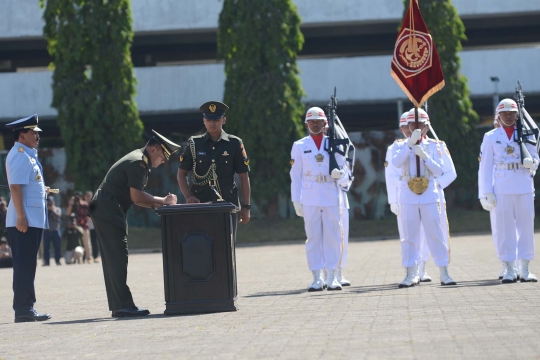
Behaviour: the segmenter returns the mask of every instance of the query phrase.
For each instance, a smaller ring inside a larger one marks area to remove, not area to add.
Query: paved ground
[[[72,358],[82,356],[94,358],[147,358],[226,359],[281,358],[285,359],[436,358],[540,358],[540,283],[522,283],[503,285],[496,279],[501,268],[489,236],[466,236],[452,238],[452,255],[451,274],[460,284],[452,287],[440,287],[437,281],[409,289],[398,289],[397,284],[405,275],[400,266],[399,245],[397,241],[356,242],[350,244],[350,260],[346,274],[353,286],[341,292],[306,293],[305,289],[310,281],[302,244],[244,247],[237,249],[239,302],[240,310],[236,312],[176,317],[163,316],[164,302],[161,254],[137,254],[130,257],[129,283],[137,305],[150,308],[152,315],[146,318],[130,320],[111,320],[107,307],[101,265],[84,265],[39,267],[37,275],[38,310],[51,313],[53,317],[49,322],[14,324],[11,308],[11,270],[0,269],[0,358]],[[438,272],[431,261],[427,271],[438,281]],[[540,264],[533,263],[533,270],[540,274]]]

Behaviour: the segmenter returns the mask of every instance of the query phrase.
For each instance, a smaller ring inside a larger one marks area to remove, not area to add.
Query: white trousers
[[[349,231],[349,209],[344,205],[343,204],[342,217],[342,223],[344,232],[343,245],[342,253],[341,266],[339,267],[343,268],[346,266],[348,257],[348,253]]]
[[[441,209],[438,202],[428,204],[400,204],[400,215],[402,223],[403,239],[401,240],[402,256],[402,266],[407,267],[413,266],[420,260],[421,246],[421,235],[423,227],[427,244],[434,261],[437,266],[448,266],[449,262],[449,245],[443,234],[441,218]]]
[[[493,210],[489,212],[490,214],[490,221],[492,233],[492,237],[494,242],[495,249],[497,257],[499,257],[498,246],[497,238],[496,223],[496,219],[495,210]]]
[[[443,235],[445,240],[449,247],[449,254],[451,250],[450,247],[450,242],[449,225],[446,211],[446,207],[444,203],[440,203],[441,205],[441,210],[440,214],[441,220],[441,226],[443,231]],[[427,244],[425,234],[422,227],[421,234],[421,238],[420,253],[419,262],[427,262],[430,257],[430,253],[429,248]]]
[[[496,238],[499,258],[503,261],[513,261],[517,259],[533,260],[534,256],[534,195],[530,192],[529,194],[511,195],[496,194],[497,204],[494,210],[496,219]]]
[[[305,244],[308,266],[311,271],[323,269],[334,269],[342,267],[342,258],[345,234],[343,226],[342,213],[340,206],[317,207],[309,206],[303,206],[305,228],[307,239]]]

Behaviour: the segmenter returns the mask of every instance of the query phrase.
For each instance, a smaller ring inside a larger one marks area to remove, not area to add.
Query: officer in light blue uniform
[[[6,225],[11,245],[13,258],[13,289],[14,293],[13,308],[15,312],[15,322],[25,322],[42,321],[50,319],[50,315],[38,313],[33,307],[36,301],[34,283],[36,268],[36,259],[42,236],[43,229],[48,229],[48,222],[46,200],[49,190],[44,184],[43,171],[42,167],[38,160],[36,147],[39,143],[38,115],[34,115],[5,125],[13,131],[15,143],[6,159],[6,171],[11,193],[11,197],[7,212]]]

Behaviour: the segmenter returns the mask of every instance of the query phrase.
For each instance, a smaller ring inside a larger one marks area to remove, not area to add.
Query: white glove
[[[480,202],[484,210],[489,211],[493,210],[493,208],[488,202],[486,198],[482,198],[481,197]]]
[[[397,216],[399,216],[399,207],[397,203],[390,203],[390,208],[391,212],[395,214]]]
[[[303,205],[298,202],[293,202],[293,205],[295,209],[297,216],[302,217],[303,217]]]
[[[409,148],[411,148],[419,141],[422,136],[422,131],[419,129],[417,129],[412,132],[411,136],[408,140],[408,144]]]
[[[415,155],[419,156],[421,159],[425,161],[428,157],[428,155],[420,145],[415,145],[414,148]]]
[[[496,198],[494,194],[492,193],[486,193],[486,199],[489,204],[492,208],[495,208],[497,204]]]
[[[534,166],[534,162],[532,158],[527,158],[523,159],[523,166],[527,169],[532,169]]]
[[[344,174],[344,170],[336,168],[334,169],[333,169],[331,173],[331,177],[336,180],[340,179],[343,174]]]

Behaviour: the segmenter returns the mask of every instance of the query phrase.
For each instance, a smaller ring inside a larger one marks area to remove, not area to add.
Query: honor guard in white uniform
[[[491,212],[495,212],[496,221],[491,220],[494,224],[497,244],[497,253],[505,268],[504,275],[502,279],[502,283],[511,283],[517,281],[516,262],[518,262],[521,282],[536,282],[538,278],[529,271],[529,263],[534,257],[534,189],[533,177],[540,161],[535,146],[526,143],[526,147],[530,155],[524,158],[521,164],[521,151],[516,139],[516,130],[515,126],[518,116],[518,107],[515,101],[508,99],[502,99],[497,108],[499,122],[502,126],[485,134],[481,147],[479,166],[479,197],[483,208]]]
[[[404,112],[400,117],[399,128],[404,137],[403,139],[396,139],[387,149],[384,165],[385,167],[385,176],[388,202],[391,212],[396,215],[399,236],[400,240],[403,240],[403,235],[401,221],[399,214],[399,190],[401,171],[393,165],[392,160],[394,153],[394,149],[398,147],[400,143],[404,143],[411,134],[407,122],[408,112]]]
[[[343,210],[346,205],[346,192],[350,186],[350,171],[344,156],[335,153],[337,163],[342,170],[335,169],[329,175],[329,160],[330,154],[324,149],[328,138],[323,133],[327,121],[324,111],[316,106],[307,110],[305,122],[310,135],[293,143],[291,154],[291,198],[297,215],[304,217],[306,236],[306,254],[309,268],[313,274],[313,283],[308,287],[308,291],[322,291],[326,286],[328,290],[342,290],[340,282],[343,263],[343,252],[345,244],[345,232],[343,218]],[[323,278],[322,270],[326,269],[326,282]]]
[[[446,201],[444,191],[444,189],[448,186],[458,177],[449,151],[444,141],[437,140],[439,146],[441,150],[443,165],[443,175],[435,177],[436,186],[439,196],[441,224],[445,243],[448,247],[449,254],[450,256],[450,241],[449,226],[446,209]],[[420,282],[431,282],[432,280],[426,271],[426,264],[429,259],[430,255],[429,247],[426,241],[425,235],[422,230],[420,257],[418,264],[418,275]],[[435,134],[433,129],[430,124],[431,131]],[[408,123],[411,124],[415,119]]]
[[[50,189],[44,185],[43,169],[38,160],[36,147],[39,143],[39,138],[38,116],[35,114],[27,118],[21,119],[5,125],[13,131],[15,143],[8,154],[6,160],[6,172],[11,194],[6,217],[6,226],[9,237],[13,258],[13,290],[14,294],[13,307],[15,314],[15,322],[25,322],[44,321],[50,319],[50,315],[38,313],[34,308],[36,299],[34,283],[36,268],[36,259],[42,237],[43,229],[49,229],[46,200]]]
[[[428,130],[426,123],[429,119],[427,113],[421,109],[418,110],[420,128],[413,131],[407,141],[396,144],[392,161],[393,165],[401,170],[401,178],[399,186],[399,212],[402,223],[403,238],[401,242],[402,248],[402,263],[408,273],[398,287],[411,287],[418,281],[418,272],[417,265],[420,258],[421,242],[421,231],[423,227],[428,247],[436,264],[440,269],[440,275],[441,285],[453,285],[457,283],[448,275],[449,253],[449,247],[444,237],[441,219],[441,206],[438,188],[435,178],[443,175],[443,166],[442,151],[440,145],[434,140],[423,138]],[[416,177],[416,156],[420,156],[420,177]],[[414,122],[414,108],[408,113],[408,122]]]

